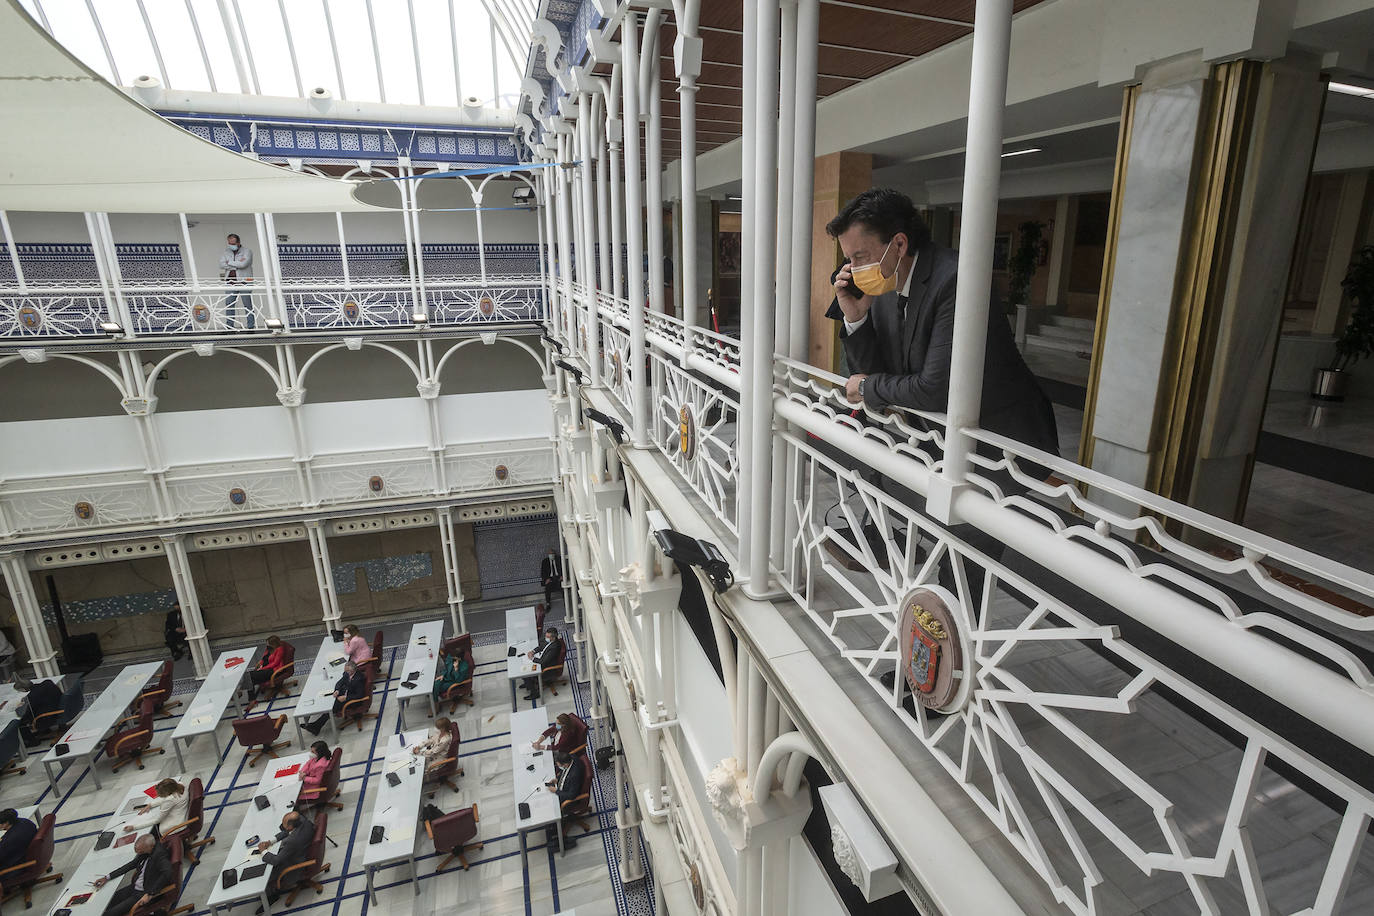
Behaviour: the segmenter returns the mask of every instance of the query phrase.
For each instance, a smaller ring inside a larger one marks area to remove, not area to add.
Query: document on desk
[[[210,723],[216,721],[217,717],[213,706],[203,705],[190,709],[187,714],[191,725],[202,726]]]

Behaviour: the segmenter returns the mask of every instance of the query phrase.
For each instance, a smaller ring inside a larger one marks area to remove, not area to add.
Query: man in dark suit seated
[[[580,757],[575,757],[560,751],[554,754],[556,773],[556,779],[546,784],[549,790],[557,795],[560,807],[582,795],[585,790],[586,778]],[[551,844],[558,842],[555,827],[551,826],[547,831],[548,841]],[[576,839],[565,834],[564,839],[565,849],[576,845]]]
[[[368,688],[366,676],[356,663],[349,661],[345,665],[343,674],[337,682],[334,691],[334,701],[331,715],[339,715],[346,703],[353,700],[360,699],[365,696]],[[323,714],[303,726],[311,734],[318,735],[328,721],[329,715]]]
[[[544,642],[535,650],[527,653],[527,657],[537,662],[542,667],[557,665],[561,656],[563,644],[555,627],[547,627],[544,632]],[[529,700],[538,700],[541,690],[538,677],[529,677],[524,680],[523,684],[526,691],[525,698]],[[545,679],[555,676],[550,673]]]
[[[948,409],[958,262],[958,253],[933,242],[911,199],[892,189],[871,189],[850,200],[825,229],[839,244],[846,258],[833,277],[835,295],[826,316],[842,322],[841,338],[851,374],[844,389],[848,402],[875,410],[891,407],[942,413]],[[1011,328],[1000,306],[988,310],[980,421],[980,427],[1057,456],[1057,428],[1052,406],[1017,350]],[[924,501],[888,480],[882,486],[910,506],[920,509]],[[1022,462],[1023,467],[1031,476],[1047,477],[1048,470]],[[1000,544],[985,543],[973,532],[978,548],[1000,552]],[[870,523],[863,532],[871,544],[881,535]],[[923,422],[911,416],[913,426]]]
[[[283,893],[278,887],[278,879],[283,872],[307,859],[315,828],[312,821],[295,811],[284,814],[279,831],[273,841],[261,841],[257,848],[263,852],[262,860],[271,866],[266,897],[270,905]],[[276,852],[266,851],[279,844]],[[264,912],[260,906],[256,913]]]
[[[118,889],[103,912],[103,916],[126,916],[137,906],[143,905],[170,883],[172,875],[172,866],[166,847],[156,841],[152,834],[144,834],[137,839],[134,847],[136,855],[130,862],[95,880],[95,887],[102,887],[109,881],[131,872],[134,879],[127,885]]]
[[[46,679],[33,683],[16,674],[12,682],[16,689],[27,693],[25,710],[20,718],[20,733],[26,744],[33,744],[39,740],[32,729],[34,721],[38,716],[58,710],[62,701],[62,690],[55,681]]]
[[[0,812],[0,830],[4,831],[0,838],[0,870],[25,862],[25,856],[29,845],[37,832],[37,827],[32,820],[20,817],[15,809],[7,808]]]

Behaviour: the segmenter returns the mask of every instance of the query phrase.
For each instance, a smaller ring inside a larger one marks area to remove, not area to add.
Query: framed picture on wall
[[[1003,272],[1007,271],[1011,242],[1011,232],[997,234],[994,239],[993,246],[992,268],[993,272]]]

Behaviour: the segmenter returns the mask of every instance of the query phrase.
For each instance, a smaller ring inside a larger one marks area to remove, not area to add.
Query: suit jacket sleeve
[[[360,699],[367,694],[367,684],[366,677],[361,671],[357,671],[349,682],[346,694],[350,700]]]
[[[560,780],[557,793],[560,805],[574,799],[581,794],[584,780],[583,768],[580,759],[574,759],[565,771],[564,778]]]
[[[108,879],[113,880],[136,869],[141,864],[145,857],[140,855],[136,855],[130,861],[108,873]],[[145,880],[145,887],[148,885]]]
[[[873,409],[892,405],[913,409],[940,412],[947,411],[955,304],[955,278],[952,274],[936,292],[932,300],[935,315],[930,339],[918,372],[907,374],[859,369],[872,372],[865,384],[865,404]],[[849,339],[859,338],[866,330],[872,335],[871,319]],[[846,353],[850,350],[847,340]]]
[[[262,857],[265,862],[274,866],[280,865],[284,869],[303,860],[308,852],[313,833],[313,827],[308,830],[304,827],[300,827],[286,836],[277,852],[266,851]]]
[[[28,846],[37,831],[25,828],[17,821],[11,828],[0,837],[0,868],[13,866],[22,862]]]
[[[150,855],[144,877],[144,893],[151,896],[157,894],[171,882],[172,870],[170,859],[165,847],[159,842]]]

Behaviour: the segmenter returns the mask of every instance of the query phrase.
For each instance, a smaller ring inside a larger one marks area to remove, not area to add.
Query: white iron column
[[[586,298],[586,310],[584,317],[586,340],[585,356],[589,365],[597,362],[597,347],[595,338],[596,294],[597,286],[596,279],[594,243],[595,236],[594,223],[595,211],[592,164],[592,145],[591,136],[592,108],[590,92],[583,91],[578,94],[578,112],[577,127],[580,150],[580,199],[583,248],[579,255],[582,285]],[[593,383],[597,382],[594,369]]]
[[[642,236],[643,212],[639,174],[639,102],[637,14],[630,10],[623,19],[621,44],[624,99],[625,147],[624,153],[628,256],[626,297],[629,307],[631,347],[630,366],[625,367],[630,376],[632,405],[632,444],[638,448],[649,448],[648,421],[649,411],[645,340],[645,309]],[[650,17],[656,19],[658,10],[649,12]]]
[[[306,523],[322,606],[322,620],[326,634],[340,628],[341,616],[324,527],[325,522],[313,520]]]
[[[55,679],[61,676],[56,660],[56,654],[52,646],[26,563],[24,551],[10,551],[0,553],[0,568],[16,611],[26,650],[37,679]]]
[[[651,9],[646,15],[641,58],[639,62],[641,100],[647,108],[645,124],[646,212],[649,289],[649,309],[660,313],[664,311],[662,153],[661,130],[661,93],[659,36],[662,13],[659,9]]]
[[[750,517],[746,593],[760,598],[767,590],[771,528],[770,507],[773,347],[775,337],[776,277],[777,132],[773,124],[777,112],[779,7],[772,1],[752,4],[755,8],[755,46],[756,98],[752,120],[745,124],[746,133],[754,133],[752,200],[745,200],[745,206],[752,206],[753,254],[754,265],[751,312],[742,322],[742,358],[747,354],[749,364],[741,367],[743,377],[749,380],[742,401],[742,428],[749,441],[748,488]]]
[[[612,73],[609,92],[606,96],[607,104],[606,135],[609,151],[611,230],[611,271],[613,295],[617,300],[626,296],[625,283],[623,249],[625,209],[628,205],[624,198],[624,185],[621,175],[621,152],[624,133],[624,121],[616,116],[621,95],[620,77],[624,69],[624,65],[614,65]]]
[[[561,340],[561,314],[557,291],[557,276],[555,258],[556,235],[554,215],[553,182],[550,168],[542,168],[536,176],[542,199],[542,210],[541,217],[543,221],[545,246],[541,251],[541,256],[546,264],[547,282],[545,287],[546,305],[548,312],[547,322],[552,336]]]
[[[958,274],[949,385],[945,456],[941,480],[932,491],[928,507],[941,521],[950,521],[950,491],[965,483],[972,443],[961,430],[977,426],[979,418],[991,280],[993,242],[995,237],[1011,23],[1013,0],[982,0],[976,5],[960,236]]]
[[[459,568],[459,562],[451,507],[441,507],[438,511],[438,524],[441,540],[441,552],[443,556],[451,622],[456,635],[467,632]]]
[[[795,71],[795,108],[791,198],[793,210],[791,243],[792,247],[789,302],[792,313],[786,352],[791,358],[804,361],[808,357],[810,318],[810,266],[812,262],[812,218],[814,191],[816,92],[818,61],[819,0],[797,0],[797,25]]]
[[[602,110],[608,106],[608,100],[601,90],[593,96],[592,129],[596,136],[596,237],[598,252],[597,290],[609,290],[611,286],[611,240],[609,236],[610,204],[609,200],[608,151],[607,130],[595,128],[604,125]],[[603,80],[600,85],[604,91],[605,85]],[[604,118],[609,119],[610,115],[606,114]]]
[[[572,137],[568,134],[559,134],[556,139],[558,152],[558,163],[555,167],[557,232],[559,245],[558,256],[561,273],[564,327],[564,338],[570,350],[577,352],[577,343],[575,335],[576,319],[576,307],[573,285],[572,223],[570,209],[572,203],[569,183],[570,143]]]
[[[181,611],[196,675],[202,679],[209,673],[213,660],[208,641],[208,631],[205,624],[182,535],[161,536]]]
[[[695,103],[702,56],[702,42],[696,33],[700,0],[684,0],[678,14],[678,33],[674,43],[674,55],[679,83],[681,238],[681,285],[682,317],[687,330],[698,325],[697,250],[697,200]],[[684,356],[689,345],[684,339]]]

